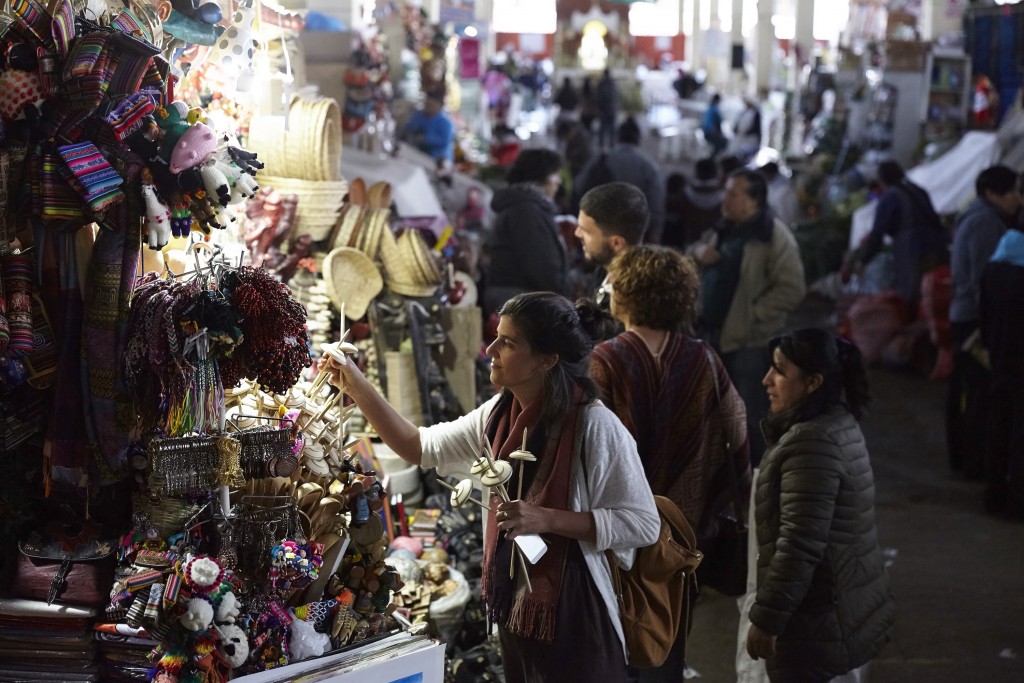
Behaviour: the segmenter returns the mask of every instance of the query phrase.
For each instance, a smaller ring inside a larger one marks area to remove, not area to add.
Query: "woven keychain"
[[[10,254],[2,258],[3,288],[7,298],[7,318],[9,329],[8,351],[26,353],[32,350],[33,346],[32,304],[31,297],[31,278],[32,260],[27,256],[20,254]]]

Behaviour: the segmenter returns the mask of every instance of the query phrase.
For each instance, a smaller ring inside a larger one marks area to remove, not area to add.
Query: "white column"
[[[483,32],[481,44],[481,57],[485,65],[496,53],[496,34],[493,28],[494,0],[475,0],[475,18],[479,26],[481,26]]]
[[[423,0],[422,5],[423,9],[426,11],[428,19],[431,24],[437,24],[440,20],[440,0]]]
[[[813,64],[814,38],[813,32],[814,12],[815,0],[795,0],[795,44],[799,45],[802,57],[808,62]]]
[[[704,53],[704,30],[708,27],[701,25],[701,6],[712,0],[684,0],[689,7],[692,25],[691,33],[687,35],[687,44],[686,49],[689,56],[690,67],[693,72],[706,66],[706,61]]]
[[[774,27],[772,20],[774,13],[774,0],[758,0],[757,7],[758,20],[756,30],[756,49],[754,61],[755,81],[756,92],[765,92],[770,86],[776,40]]]
[[[743,42],[742,26],[743,22],[744,0],[732,0],[731,17],[731,33],[732,43],[734,44]]]
[[[949,0],[922,0],[921,27],[921,38],[925,41],[932,41],[943,35],[953,32],[958,32],[962,30],[962,10],[948,12]]]

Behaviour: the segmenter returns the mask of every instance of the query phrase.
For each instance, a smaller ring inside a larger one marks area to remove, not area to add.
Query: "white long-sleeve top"
[[[616,416],[599,401],[594,401],[586,410],[582,447],[586,455],[573,461],[569,502],[571,511],[590,511],[595,519],[596,542],[579,541],[588,569],[601,596],[626,654],[617,601],[604,551],[611,548],[621,568],[628,569],[632,566],[636,548],[651,545],[657,540],[660,530],[660,518],[636,448],[635,441]],[[451,422],[419,428],[423,467],[435,467],[440,475],[467,478],[473,461],[480,456],[486,422],[500,396],[496,396],[466,415]],[[588,465],[585,477],[582,460]]]

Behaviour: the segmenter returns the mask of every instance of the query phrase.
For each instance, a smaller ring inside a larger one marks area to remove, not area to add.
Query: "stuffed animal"
[[[219,636],[218,649],[225,660],[230,664],[231,668],[238,668],[247,660],[250,652],[249,645],[245,632],[234,623],[216,625]]]
[[[216,608],[215,617],[216,623],[221,625],[230,623],[234,623],[240,612],[238,600],[233,592],[228,591],[222,595],[219,603]]]
[[[249,90],[254,74],[253,61],[257,46],[254,36],[255,9],[253,0],[239,0],[229,27],[220,37],[210,54],[209,61],[223,70],[227,84],[240,93]]]
[[[217,137],[212,129],[202,123],[196,123],[183,132],[171,151],[169,167],[172,173],[178,173],[201,164],[216,150],[217,142]]]
[[[152,250],[159,250],[166,246],[171,234],[171,216],[169,208],[165,205],[159,197],[155,186],[149,183],[142,183],[141,188],[141,193],[146,209],[146,225],[147,243]]]
[[[323,655],[330,647],[330,636],[316,632],[313,623],[296,618],[289,626],[290,635],[289,644],[291,661],[295,662]]]
[[[186,612],[178,620],[187,631],[198,632],[204,631],[212,624],[214,617],[214,607],[208,599],[201,597],[193,597],[189,600]]]

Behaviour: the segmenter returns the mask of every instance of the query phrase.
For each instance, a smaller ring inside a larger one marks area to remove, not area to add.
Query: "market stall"
[[[430,234],[415,225],[393,230],[389,179],[368,183],[344,166],[341,143],[342,115],[338,103],[301,88],[302,63],[292,51],[301,16],[254,1],[121,3],[13,0],[10,17],[0,17],[0,46],[7,58],[0,76],[0,396],[5,411],[0,433],[14,475],[0,493],[7,525],[0,540],[19,549],[7,555],[2,572],[12,598],[0,600],[0,639],[30,645],[0,656],[0,676],[29,680],[223,680],[256,674],[255,680],[292,680],[297,663],[318,658],[308,669],[348,681],[346,672],[387,661],[386,670],[440,681],[440,649],[414,635],[412,612],[464,584],[446,580],[411,606],[399,597],[406,581],[386,560],[390,543],[407,521],[393,494],[420,492],[420,473],[385,473],[353,407],[320,369],[326,357],[363,364],[396,401],[415,396],[421,423],[442,420],[476,398],[473,375],[449,382],[443,353],[455,305],[472,304],[454,269],[451,235]],[[296,89],[278,112],[255,85],[274,82]],[[475,359],[480,339],[459,329],[457,352]]]

